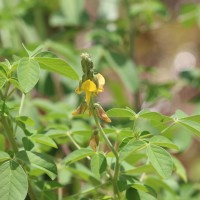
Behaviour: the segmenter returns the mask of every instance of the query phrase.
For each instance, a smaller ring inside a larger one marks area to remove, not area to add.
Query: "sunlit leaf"
[[[76,72],[67,62],[63,60],[58,58],[42,57],[36,57],[33,59],[40,63],[41,68],[42,68],[49,71],[58,73],[74,80],[78,80],[79,78]]]
[[[96,153],[93,151],[93,150],[85,148],[81,148],[83,149],[79,149],[74,151],[70,154],[68,155],[64,161],[66,164],[70,164],[77,161],[87,157],[88,156],[90,156]]]
[[[39,79],[40,71],[40,67],[38,63],[32,59],[24,58],[22,58],[19,62],[18,68],[17,69],[17,73],[18,79],[20,86],[25,94],[26,93],[27,93],[35,86]]]
[[[150,139],[150,143],[153,144],[160,146],[174,149],[178,150],[179,149],[177,145],[176,145],[167,138],[163,136],[159,135],[155,136],[154,136]]]
[[[173,157],[173,161],[175,166],[175,171],[186,183],[187,181],[187,176],[186,171],[184,167],[181,163],[177,158]]]
[[[146,143],[144,141],[132,139],[132,140],[129,141],[126,145],[122,147],[120,152],[119,155],[120,160],[123,160],[134,152],[139,150],[145,147],[146,145]]]
[[[34,141],[38,143],[46,145],[51,147],[58,148],[56,144],[53,139],[52,139],[48,136],[44,134],[38,134],[34,135],[30,137],[32,141]]]
[[[173,164],[171,156],[166,150],[158,146],[154,145],[150,144],[152,145],[148,145],[147,150],[147,154],[150,162],[155,169],[161,177],[165,178],[169,178],[171,176],[173,169]]]
[[[107,115],[110,117],[119,117],[121,118],[126,117],[131,119],[135,119],[135,115],[137,115],[133,112],[135,111],[131,111],[127,109],[121,108],[114,108],[112,109],[111,109],[107,111]]]
[[[7,160],[11,159],[8,153],[4,152],[5,151],[0,151],[0,162],[3,162]]]

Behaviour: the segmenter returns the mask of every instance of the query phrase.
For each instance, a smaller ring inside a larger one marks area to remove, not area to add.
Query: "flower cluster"
[[[89,55],[90,54],[84,53],[81,56],[82,59],[81,62],[83,73],[82,79],[79,83],[79,87],[76,89],[76,93],[78,94],[85,93],[85,99],[79,106],[72,114],[74,115],[78,115],[84,113],[87,109],[91,114],[90,110],[92,106],[94,108],[96,112],[98,117],[103,120],[109,123],[111,121],[108,117],[106,113],[103,109],[99,104],[92,105],[90,104],[94,104],[93,102],[91,103],[91,101],[92,97],[98,95],[98,93],[103,92],[104,90],[105,80],[103,76],[99,73],[95,73],[93,69],[93,63]]]

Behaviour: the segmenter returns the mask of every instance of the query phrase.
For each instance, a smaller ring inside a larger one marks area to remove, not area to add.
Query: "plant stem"
[[[28,182],[29,187],[28,188],[28,193],[31,200],[37,200],[34,193],[30,180]]]
[[[73,144],[77,149],[81,149],[81,147],[79,145],[73,138],[70,134],[71,133],[66,133],[68,137]]]
[[[12,128],[9,126],[7,119],[3,116],[2,117],[2,122],[5,132],[9,142],[10,142],[11,145],[14,152],[17,153],[18,151],[18,147],[17,145],[14,137]]]
[[[101,126],[96,112],[95,109],[94,105],[93,100],[91,100],[92,104],[91,107],[91,111],[94,118],[96,124],[101,136],[102,136],[108,146],[113,153],[115,157],[116,161],[114,171],[113,181],[114,189],[114,195],[117,195],[117,199],[120,199],[120,194],[117,182],[118,180],[119,171],[120,167],[119,162],[119,157],[118,153],[115,149],[106,135],[102,127]]]
[[[26,94],[22,93],[21,101],[19,109],[19,117],[21,115],[24,103],[25,97],[25,95]]]

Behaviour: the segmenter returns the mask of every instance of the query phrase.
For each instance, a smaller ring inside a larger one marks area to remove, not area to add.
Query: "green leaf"
[[[156,198],[153,198],[157,196],[155,191],[150,187],[148,185],[144,185],[139,182],[135,182],[137,183],[133,183],[131,187],[132,187],[138,190],[140,198],[142,199],[140,200],[150,199],[154,199]]]
[[[26,196],[28,189],[28,182],[26,173],[24,171],[20,165],[16,162],[12,161],[7,161],[9,162],[6,162],[0,166],[0,190],[0,199],[3,200],[24,200]]]
[[[33,142],[27,137],[23,137],[22,139],[23,145],[25,150],[29,151],[32,150],[32,149],[34,146]]]
[[[130,187],[126,192],[126,200],[141,200],[137,190],[134,188]]]
[[[28,165],[29,165],[34,168],[41,170],[41,171],[49,176],[52,180],[55,179],[55,178],[57,174],[57,169],[55,164],[52,158],[49,156],[45,154],[36,152],[26,151],[21,151],[16,154],[16,156],[17,158],[22,161]]]
[[[188,115],[184,112],[180,110],[176,110],[175,114],[171,116],[174,118],[175,118],[179,119],[188,117]]]
[[[81,148],[83,149],[79,149],[74,151],[70,154],[68,155],[64,161],[66,164],[70,164],[82,159],[88,156],[91,156],[95,154],[95,152],[93,150],[85,148]]]
[[[4,73],[2,72],[4,71],[0,71],[0,89],[3,87],[7,80],[6,74]]]
[[[17,74],[19,83],[24,93],[27,93],[35,86],[39,79],[40,71],[40,67],[38,63],[32,59],[24,58],[22,58],[19,63],[17,70]]]
[[[141,200],[157,200],[157,198],[156,198],[150,194],[145,192],[139,191],[139,195]]]
[[[79,78],[76,72],[68,63],[61,59],[57,58],[50,58],[40,57],[36,57],[33,59],[40,63],[41,68],[45,69],[46,70],[58,73],[74,80],[78,80]]]
[[[181,163],[177,158],[173,157],[173,161],[175,166],[175,171],[186,183],[187,181],[187,176],[186,171],[184,167]]]
[[[9,79],[10,83],[11,83],[18,89],[21,91],[22,89],[20,85],[18,80],[16,79],[18,78],[12,77]]]
[[[67,130],[60,129],[62,130],[56,129],[51,129],[49,130],[44,134],[51,138],[67,137],[65,136],[67,136],[66,131]]]
[[[200,123],[198,123],[198,122],[185,119],[179,119],[177,123],[178,123],[188,129],[194,133],[198,136],[200,136]]]
[[[133,140],[130,140],[123,148],[122,147],[120,152],[119,155],[120,160],[123,160],[134,152],[139,150],[145,147],[146,145],[146,143],[144,141],[132,139]]]
[[[155,171],[151,164],[146,164],[148,165],[144,165],[137,167],[136,167],[132,169],[127,170],[123,173],[130,174],[139,174],[146,173],[150,173]]]
[[[52,140],[49,136],[42,134],[38,134],[31,136],[30,139],[35,142],[49,146],[54,148],[58,148],[56,144],[53,139]]]
[[[5,162],[3,161],[10,160],[11,159],[8,153],[4,152],[5,151],[0,151],[0,162]]]
[[[133,135],[132,137],[127,137],[123,139],[118,148],[118,151],[122,151],[121,150],[124,146],[128,144],[129,141],[133,139]]]
[[[143,118],[159,122],[163,123],[162,122],[172,121],[172,119],[170,117],[162,115],[161,113],[154,112],[147,110],[143,110],[139,112],[138,115],[139,118]]]
[[[174,149],[179,150],[178,146],[173,143],[167,138],[163,136],[159,135],[155,136],[153,136],[150,140],[149,142],[152,144],[154,144],[160,146]]]
[[[161,177],[165,178],[169,178],[171,176],[173,169],[173,164],[171,156],[166,150],[158,146],[154,145],[150,144],[152,145],[148,145],[147,150],[147,154],[150,162],[155,169]]]
[[[72,165],[70,165],[66,166],[66,170],[68,170],[72,174],[77,177],[78,177],[83,180],[87,182],[93,183],[96,184],[101,182],[100,180],[96,178],[89,168],[88,168],[83,164],[79,162],[77,162]]]
[[[163,180],[159,178],[155,177],[148,176],[145,180],[145,184],[149,185],[150,186],[157,191],[161,191],[159,190],[163,189],[170,192],[171,193],[175,194],[175,191],[169,186],[171,185],[169,185]]]
[[[101,153],[97,153],[92,157],[91,162],[91,164],[90,162],[92,172],[94,173],[97,178],[100,178],[100,174],[101,174],[105,171],[107,166],[107,162],[105,156]]]
[[[35,123],[30,117],[26,116],[19,116],[15,118],[17,122],[18,121],[19,121],[26,125],[33,126],[34,126]]]
[[[126,117],[131,119],[135,119],[136,114],[134,113],[135,112],[128,109],[120,108],[114,108],[112,109],[111,109],[107,111],[107,115],[110,117],[121,117],[119,118],[124,117]]]

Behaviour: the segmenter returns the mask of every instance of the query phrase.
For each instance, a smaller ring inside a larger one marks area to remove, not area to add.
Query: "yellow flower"
[[[87,102],[88,106],[91,98],[92,93],[93,94],[97,94],[96,95],[100,92],[103,92],[103,87],[105,83],[105,79],[104,78],[101,74],[97,74],[96,76],[95,74],[96,85],[95,82],[89,79],[85,81],[81,84],[79,88],[76,89],[76,93],[80,94],[81,92],[85,92],[86,95],[85,100]]]

